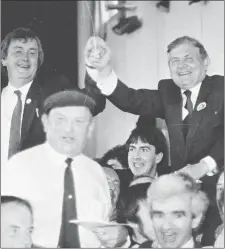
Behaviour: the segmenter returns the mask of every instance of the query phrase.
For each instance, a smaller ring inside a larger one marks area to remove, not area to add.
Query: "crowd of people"
[[[110,63],[112,53],[106,43],[100,37],[91,37],[87,42],[84,53],[86,65],[85,89],[80,89],[70,82],[63,75],[50,84],[40,84],[38,74],[44,61],[44,53],[40,39],[32,30],[25,28],[18,28],[6,35],[1,45],[3,72],[8,76],[8,85],[2,89],[1,109],[1,248],[105,248],[196,248],[207,247],[224,248],[224,105],[224,88],[223,75],[207,76],[209,57],[203,45],[195,39],[187,36],[177,38],[168,45],[168,63],[172,79],[161,80],[158,85],[158,90],[132,89],[119,80]],[[124,144],[113,147],[100,158],[90,158],[83,153],[86,144],[94,131],[96,115],[105,110],[106,98],[123,111],[139,115],[139,119]],[[168,128],[169,142],[163,131],[156,124],[156,118],[165,119]]]

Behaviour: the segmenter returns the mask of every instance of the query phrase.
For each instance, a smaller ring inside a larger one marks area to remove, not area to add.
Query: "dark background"
[[[1,3],[1,39],[3,40],[7,33],[18,27],[28,27],[35,31],[41,40],[43,46],[45,57],[43,65],[38,76],[42,79],[47,79],[55,75],[62,74],[68,78],[72,84],[78,85],[77,82],[78,78],[77,57],[77,2],[75,1],[56,0],[52,1],[19,1],[21,0],[15,1],[3,0]],[[7,85],[7,79],[2,75],[2,83]]]

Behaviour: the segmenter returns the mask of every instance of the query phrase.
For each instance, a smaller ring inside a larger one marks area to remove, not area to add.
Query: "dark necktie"
[[[185,96],[186,94],[187,99],[186,103],[184,107],[184,108],[188,110],[190,116],[192,114],[193,110],[193,104],[191,100],[191,96],[192,92],[189,90],[185,90],[187,91],[184,91]]]
[[[22,105],[21,95],[21,91],[17,90],[13,92],[16,94],[17,98],[17,102],[13,112],[11,123],[9,141],[9,146],[8,155],[8,159],[19,151],[20,147],[20,139],[21,123]]]
[[[186,94],[187,99],[186,103],[184,107],[188,112],[188,114],[183,121],[183,131],[184,137],[186,140],[187,133],[188,135],[188,130],[190,126],[191,125],[190,120],[193,110],[193,104],[191,100],[191,96],[192,92],[189,90],[185,90],[187,91],[184,91],[185,96]]]
[[[64,178],[64,193],[63,200],[62,219],[61,228],[59,242],[59,247],[64,248],[80,248],[78,229],[77,225],[74,224],[69,222],[70,220],[78,218],[77,217],[76,206],[75,189],[74,184],[73,175],[71,167],[72,160],[73,159],[69,158],[66,161],[67,167],[65,171]]]

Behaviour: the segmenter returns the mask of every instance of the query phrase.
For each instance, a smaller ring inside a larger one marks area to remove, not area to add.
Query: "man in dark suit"
[[[1,44],[1,53],[2,71],[7,75],[8,81],[7,86],[3,88],[1,96],[1,160],[2,166],[13,155],[18,152],[39,144],[45,141],[45,137],[40,117],[42,113],[42,105],[44,98],[54,92],[54,88],[63,85],[68,85],[69,83],[67,79],[61,77],[53,82],[53,84],[47,84],[44,87],[38,80],[36,76],[38,71],[43,63],[44,59],[44,54],[41,42],[39,38],[32,30],[24,28],[18,28],[7,34]]]
[[[197,40],[187,36],[175,39],[172,43],[168,45],[168,63],[172,79],[161,80],[158,85],[158,90],[151,90],[143,89],[135,90],[128,87],[118,79],[112,69],[110,62],[111,53],[109,48],[104,41],[99,38],[90,38],[85,49],[85,56],[89,78],[94,79],[90,85],[90,80],[86,82],[89,88],[97,86],[108,99],[119,108],[124,111],[139,115],[151,115],[156,118],[164,118],[167,124],[170,140],[170,151],[172,170],[185,172],[192,176],[195,180],[201,180],[203,188],[215,203],[217,172],[223,168],[224,152],[224,78],[218,75],[210,76],[206,75],[209,61],[208,55],[203,45]]]

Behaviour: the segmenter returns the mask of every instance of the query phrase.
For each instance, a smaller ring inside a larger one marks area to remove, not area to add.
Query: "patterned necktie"
[[[21,126],[21,120],[22,108],[21,91],[17,90],[13,92],[16,94],[17,98],[17,102],[13,112],[11,123],[9,140],[8,159],[19,151],[20,147],[20,142],[21,136],[20,138]]]
[[[187,91],[184,91],[185,96],[186,94],[187,99],[186,103],[184,107],[188,112],[188,114],[183,121],[183,132],[185,140],[186,140],[186,139],[190,125],[191,125],[190,122],[190,118],[192,114],[193,110],[193,104],[191,100],[191,96],[192,92],[189,90],[185,90]]]
[[[62,217],[61,230],[60,232],[59,247],[64,248],[80,248],[78,229],[77,225],[74,224],[69,222],[70,220],[75,219],[77,218],[76,205],[75,191],[73,175],[71,167],[72,161],[71,157],[66,160],[67,167],[65,171],[64,178],[64,193],[63,202]]]

